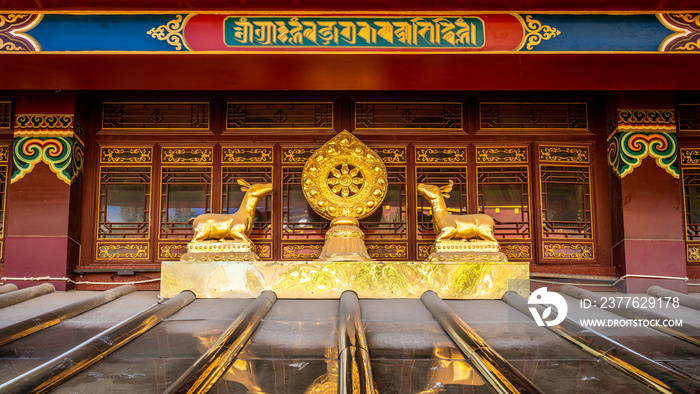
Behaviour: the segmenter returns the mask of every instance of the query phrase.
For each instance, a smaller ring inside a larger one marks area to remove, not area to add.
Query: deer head
[[[252,185],[243,179],[238,179],[237,183],[242,186],[241,190],[254,197],[259,197],[263,196],[272,191],[272,183],[262,184],[254,184]]]
[[[440,187],[433,185],[419,184],[417,188],[418,192],[420,193],[428,199],[431,200],[435,199],[441,196],[446,199],[450,197],[449,193],[452,189],[454,184],[452,180],[449,180],[447,185]]]

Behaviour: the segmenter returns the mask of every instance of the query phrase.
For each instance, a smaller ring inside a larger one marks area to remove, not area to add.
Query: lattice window
[[[463,214],[467,213],[468,206],[467,201],[467,188],[466,167],[444,167],[440,168],[432,167],[416,167],[417,183],[421,183],[442,186],[447,184],[450,179],[454,184],[451,192],[449,193],[450,197],[445,199],[448,211],[454,214]],[[429,239],[434,238],[434,233],[432,219],[432,212],[430,202],[420,195],[417,195],[417,213],[416,217],[417,229],[417,234],[419,239]]]
[[[682,104],[678,106],[678,126],[680,131],[700,131],[700,104]]]
[[[543,236],[547,238],[592,238],[590,180],[589,167],[567,166],[546,166],[542,165],[540,170],[541,192],[542,226]]]
[[[151,169],[147,167],[102,167],[100,177],[100,185],[98,221],[98,238],[102,239],[115,238],[136,238],[140,239],[149,237],[150,206],[151,196]]]
[[[365,233],[367,240],[374,239],[406,238],[407,234],[406,201],[406,171],[405,167],[387,167],[388,183],[388,189],[387,194],[380,207],[370,216],[360,221],[360,226]]]
[[[503,238],[530,238],[529,212],[530,214],[528,173],[526,165],[515,167],[477,167],[478,187],[478,197],[479,211],[493,217],[502,223],[495,225],[495,236]]]
[[[104,102],[103,107],[103,117],[102,128],[107,129],[209,129],[210,108],[208,103],[122,103]]]
[[[319,240],[323,239],[325,232],[329,229],[330,222],[316,213],[309,205],[303,193],[301,185],[302,172],[303,168],[299,167],[283,167],[282,170],[282,239],[315,239]]]
[[[331,129],[333,125],[333,103],[228,103],[227,128],[306,128],[314,128]]]
[[[212,169],[208,167],[162,167],[161,190],[160,225],[160,239],[188,239],[193,236],[192,225],[188,223],[189,219],[205,213],[211,212],[211,177]]]
[[[0,129],[7,129],[11,128],[12,124],[12,102],[6,101],[0,101]]]
[[[272,167],[222,167],[222,213],[229,214],[237,212],[246,193],[241,190],[241,186],[236,182],[241,178],[251,184],[260,183],[272,183]],[[258,200],[251,237],[255,239],[269,239],[272,235],[272,196],[269,194],[263,198]]]
[[[696,240],[700,240],[700,168],[688,168],[683,170],[683,184],[685,204],[686,234],[687,240],[691,241]]]
[[[461,103],[369,103],[357,102],[355,109],[355,129],[362,129],[447,129],[461,129],[463,124]]]
[[[552,128],[565,129],[587,129],[587,107],[585,103],[480,103],[480,123],[482,129],[548,129]]]

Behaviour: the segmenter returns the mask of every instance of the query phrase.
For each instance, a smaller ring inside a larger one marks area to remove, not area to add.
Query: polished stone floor
[[[217,393],[336,393],[338,349],[336,343],[339,301],[335,300],[278,300],[243,349],[236,362],[210,392]],[[494,391],[462,355],[420,300],[360,300],[375,382],[379,393],[485,393]],[[160,393],[176,380],[217,338],[252,300],[246,299],[198,299],[120,349],[61,385],[54,393]],[[542,390],[548,393],[645,393],[654,391],[580,349],[499,300],[446,301],[484,340]],[[158,302],[158,292],[135,292],[42,331],[0,347],[0,383],[13,379],[87,340],[98,333]],[[700,379],[700,347],[647,328],[598,328],[597,330],[625,346],[696,379]],[[92,295],[96,292],[57,292],[0,309],[0,328]],[[620,318],[611,312],[596,308],[582,309],[577,299],[564,295],[569,307],[569,317],[575,320],[587,318]],[[700,311],[681,306],[672,310],[658,310],[690,326],[700,327]]]

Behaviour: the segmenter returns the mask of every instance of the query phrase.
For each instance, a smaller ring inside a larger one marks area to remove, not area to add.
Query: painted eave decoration
[[[615,13],[611,14],[551,13],[407,13],[385,14],[351,13],[128,13],[63,12],[47,13],[3,13],[0,9],[0,52],[207,52],[362,52],[366,53],[503,52],[575,53],[598,52],[700,52],[700,11],[669,13]]]

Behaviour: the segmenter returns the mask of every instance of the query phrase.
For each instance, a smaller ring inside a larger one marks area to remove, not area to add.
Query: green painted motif
[[[678,152],[677,139],[674,133],[662,132],[657,131],[653,132],[619,132],[609,137],[608,142],[608,163],[617,175],[621,178],[629,174],[637,167],[641,165],[643,159],[649,156],[655,159],[658,166],[664,169],[675,178],[679,178],[678,161]]]
[[[40,162],[46,163],[57,176],[66,183],[70,185],[75,178],[82,170],[84,162],[84,153],[82,145],[75,138],[57,136],[55,137],[31,137],[16,137],[13,144],[13,157],[14,169],[11,179],[11,183],[18,181],[33,170],[35,165]]]
[[[250,16],[227,17],[224,23],[224,40],[226,45],[232,47],[291,47],[385,48],[479,48],[484,46],[485,41],[483,20],[473,17],[328,17],[304,16],[286,17]]]

